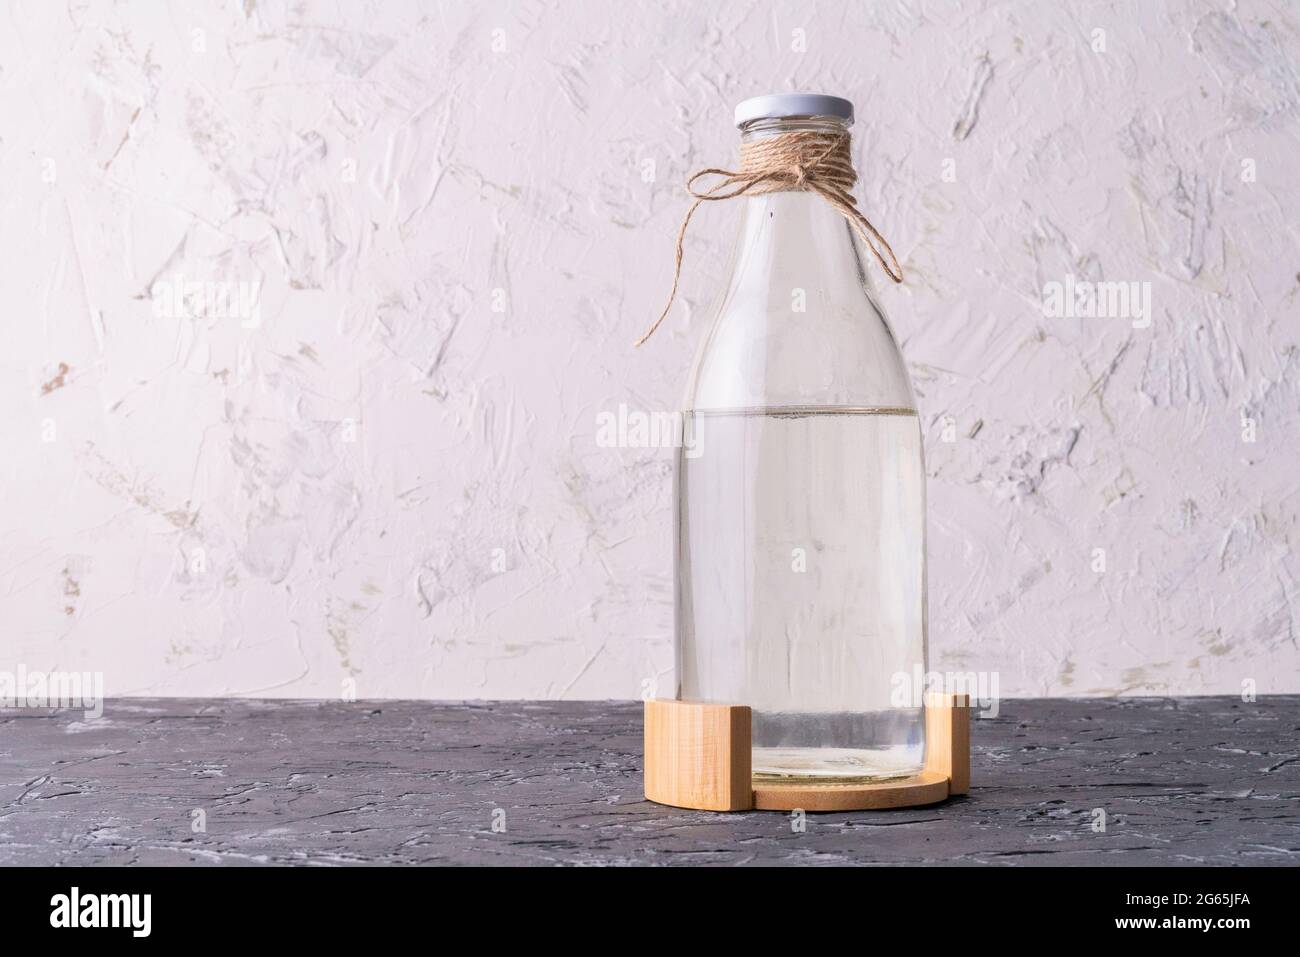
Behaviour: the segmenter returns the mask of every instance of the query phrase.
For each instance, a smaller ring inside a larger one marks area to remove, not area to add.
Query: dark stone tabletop
[[[475,703],[147,699],[111,699],[97,720],[77,710],[0,709],[0,864],[946,864],[1298,864],[1300,858],[1300,696],[1275,696],[1248,703],[1234,698],[1019,700],[1002,701],[999,716],[974,721],[971,794],[931,808],[808,815],[802,832],[785,813],[715,814],[657,806],[642,799],[640,703],[511,702]]]

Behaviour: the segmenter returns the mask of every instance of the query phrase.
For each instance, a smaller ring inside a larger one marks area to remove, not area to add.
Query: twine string
[[[636,343],[638,347],[650,338],[666,318],[678,290],[682,266],[684,238],[692,216],[703,203],[783,191],[808,191],[816,193],[846,218],[892,281],[902,283],[903,277],[901,267],[890,245],[857,207],[851,191],[858,178],[850,157],[848,132],[797,131],[773,136],[741,144],[741,170],[735,171],[713,168],[697,171],[687,180],[686,189],[694,199],[683,220],[676,241],[674,276],[668,302],[652,326]],[[696,181],[707,176],[720,176],[721,181],[706,189],[696,189]]]

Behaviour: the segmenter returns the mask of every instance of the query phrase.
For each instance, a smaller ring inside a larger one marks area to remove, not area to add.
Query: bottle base
[[[919,773],[924,767],[924,714],[920,708],[856,712],[782,712],[755,710],[753,714],[752,774],[756,780],[772,782],[868,783],[895,780]]]
[[[753,748],[752,775],[755,781],[770,782],[865,783],[895,780],[915,775],[922,770],[922,765],[916,761],[914,748],[906,747],[867,749],[833,748]]]

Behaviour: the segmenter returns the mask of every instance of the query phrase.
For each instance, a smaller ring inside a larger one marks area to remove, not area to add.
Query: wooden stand
[[[715,811],[770,810],[840,811],[910,807],[939,803],[954,794],[965,794],[969,786],[969,695],[931,694],[926,696],[926,764],[923,772],[906,778],[871,784],[829,784],[752,781],[751,710],[748,706],[652,699],[645,703],[645,797],[652,802],[680,807]]]

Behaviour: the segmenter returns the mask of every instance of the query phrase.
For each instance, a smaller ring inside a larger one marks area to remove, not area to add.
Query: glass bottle
[[[926,673],[925,480],[920,424],[910,380],[897,343],[873,294],[869,272],[847,219],[815,192],[797,191],[738,196],[740,229],[722,302],[697,357],[684,404],[684,437],[675,468],[675,574],[677,697],[743,704],[753,708],[753,773],[757,780],[871,781],[905,776],[920,771],[924,761],[924,718],[914,675]],[[746,102],[736,111],[743,142],[797,130],[844,131],[852,124],[852,104],[838,98],[783,94]]]

